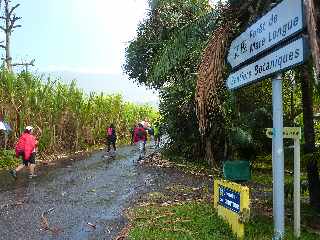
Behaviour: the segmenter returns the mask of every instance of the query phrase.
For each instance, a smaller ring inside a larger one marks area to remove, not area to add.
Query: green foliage
[[[273,233],[274,232],[272,219],[269,218],[264,216],[257,216],[252,219],[248,225],[246,225],[245,231],[246,239],[250,239],[255,240],[255,239],[268,240],[272,239]],[[301,236],[299,239],[308,240],[314,240],[318,239],[318,235],[308,232],[304,229],[302,229]],[[286,231],[285,229],[286,235],[284,239],[285,240],[292,240],[296,239],[293,234],[293,230],[291,226],[290,227],[286,227]]]
[[[197,119],[195,109],[195,97],[196,75],[198,65],[201,59],[202,51],[205,46],[213,29],[215,28],[218,17],[217,13],[212,11],[207,1],[193,0],[184,1],[180,0],[171,1],[167,0],[161,1],[151,1],[151,10],[147,18],[139,27],[137,31],[137,38],[131,42],[126,51],[126,62],[124,66],[125,71],[131,79],[145,85],[159,90],[160,94],[160,111],[166,124],[166,131],[170,138],[169,146],[173,152],[178,150],[179,154],[190,159],[195,157],[198,152],[201,141],[198,129]]]
[[[160,93],[161,98],[160,107],[160,111],[166,123],[166,131],[170,137],[169,147],[173,152],[177,152],[181,155],[187,158],[194,158],[196,154],[197,146],[199,143],[200,136],[198,130],[193,91],[194,87],[194,79],[187,79],[190,81],[184,80],[178,85],[174,85],[164,88]]]
[[[11,168],[17,165],[19,161],[15,156],[15,155],[14,151],[10,150],[0,150],[0,169],[7,168]]]
[[[198,66],[201,60],[203,52],[216,28],[226,23],[226,19],[230,19],[230,13],[238,14],[239,8],[243,8],[238,20],[239,24],[235,24],[234,29],[239,31],[247,27],[249,23],[270,8],[270,1],[229,1],[230,9],[223,11],[218,8],[209,8],[208,1],[190,0],[186,1],[178,0],[154,0],[150,2],[151,9],[147,17],[139,26],[137,30],[137,38],[132,41],[126,51],[126,61],[124,68],[129,77],[140,84],[159,90],[161,100],[160,111],[164,117],[167,132],[170,138],[170,145],[172,152],[177,152],[188,159],[203,158],[205,144],[199,133],[195,107],[195,90],[197,78]],[[223,158],[225,142],[229,143],[228,155],[239,155],[249,159],[254,159],[257,155],[271,152],[271,141],[265,136],[265,128],[272,127],[272,87],[271,80],[266,80],[241,89],[232,94],[220,91],[224,111],[219,119],[211,119],[209,125],[214,128],[207,138],[216,144],[214,150],[220,152],[215,154],[219,158]],[[301,115],[302,111],[300,86],[295,69],[284,74],[283,89],[284,125],[289,126],[303,126]],[[319,90],[315,89],[315,94],[319,94]],[[315,97],[316,102],[320,97]],[[219,126],[215,122],[221,123]]]
[[[199,40],[203,41],[208,39],[207,32],[214,23],[212,14],[210,14],[210,8],[207,1],[197,0],[186,0],[188,1],[176,0],[174,1],[162,0],[153,5],[153,9],[149,12],[148,17],[144,22],[140,24],[137,30],[137,38],[131,42],[126,51],[126,61],[124,68],[129,77],[141,84],[161,90],[162,85],[166,82],[168,78],[176,76],[174,74],[168,75],[168,71],[174,68],[179,71],[184,67],[177,67],[180,63],[184,64],[183,60],[189,59],[192,54],[191,47],[200,46],[204,44],[199,44]],[[198,54],[202,53],[198,48]],[[207,20],[210,20],[208,25]]]
[[[157,55],[155,64],[153,66],[150,76],[154,81],[160,82],[170,76],[171,71],[175,71],[177,67],[186,65],[190,65],[191,69],[195,72],[201,56],[203,48],[208,40],[210,34],[215,28],[217,24],[218,18],[218,13],[214,11],[209,11],[199,17],[193,21],[191,21],[184,26],[180,29],[167,41],[166,41],[164,46]],[[191,63],[195,63],[196,63],[194,67]],[[206,8],[203,6],[204,10]]]
[[[106,128],[112,123],[114,123],[118,134],[119,143],[126,143],[130,141],[129,127],[147,117],[151,122],[158,117],[158,111],[147,105],[141,105],[125,102],[121,95],[108,95],[91,93],[88,97],[81,89],[78,89],[74,81],[69,85],[64,84],[56,80],[46,79],[23,72],[17,75],[10,74],[6,72],[0,72],[0,99],[1,113],[11,125],[14,133],[9,139],[10,146],[13,147],[15,141],[26,125],[31,125],[35,127],[35,132],[39,141],[39,151],[50,153],[56,151],[71,151],[83,149],[96,144],[104,144],[106,135]]]
[[[313,162],[317,162],[319,165],[320,161],[320,150],[318,147],[315,152],[311,154],[311,153],[304,154],[302,150],[302,154],[301,161],[302,169],[304,170],[308,169],[307,168],[308,163]]]
[[[53,134],[48,126],[45,126],[43,130],[42,129],[42,134],[40,140],[39,138],[38,150],[41,152],[45,151],[48,146],[50,143],[51,142],[51,138]]]
[[[247,136],[251,136],[252,140],[250,146],[246,143],[242,143],[239,147],[243,150],[250,148],[253,154],[252,157],[258,154],[262,155],[271,152],[271,140],[266,137],[265,128],[272,128],[272,85],[271,80],[266,80],[244,88],[236,92],[234,101],[235,107],[233,110],[236,114],[233,117],[231,129],[241,129]],[[296,79],[294,71],[290,71],[283,75],[284,78],[283,83],[283,99],[284,121],[284,126],[303,126],[302,118],[301,111],[302,113],[300,84]]]

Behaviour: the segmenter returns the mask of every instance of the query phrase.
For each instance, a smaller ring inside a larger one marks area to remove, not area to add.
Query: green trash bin
[[[250,162],[246,160],[234,160],[232,161],[225,161],[223,164],[223,171],[224,177],[226,180],[235,181],[247,181],[251,179]]]

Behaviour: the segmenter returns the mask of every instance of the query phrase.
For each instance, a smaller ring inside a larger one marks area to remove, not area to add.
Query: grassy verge
[[[236,239],[228,225],[218,217],[211,203],[212,192],[205,186],[198,188],[194,188],[174,183],[160,192],[151,193],[144,195],[143,202],[140,206],[128,211],[128,215],[130,223],[125,235],[131,240],[154,239],[184,239],[188,240],[195,239],[209,239],[213,240],[218,239]],[[258,169],[254,169],[251,181],[246,184],[251,188],[252,214],[252,218],[245,228],[245,240],[271,240],[273,236],[272,201],[272,181],[271,168],[270,164],[258,165]],[[182,161],[178,161],[170,162],[160,156],[155,155],[145,162],[151,166],[162,167],[171,167],[195,175],[200,175],[207,176],[211,173],[216,179],[217,173],[204,167]],[[307,209],[303,204],[302,209],[302,235],[300,239],[305,240],[313,240],[320,239],[320,236],[310,231],[316,231],[317,227],[313,228],[311,223],[318,219],[312,212],[305,212]],[[286,233],[285,240],[294,240],[293,231],[292,214],[292,200],[289,196],[286,202]],[[290,186],[292,179],[292,175],[287,172],[286,181],[286,185]],[[302,175],[302,179],[305,179],[305,175]]]
[[[187,204],[161,207],[157,206],[139,208],[132,210],[129,214],[133,227],[129,234],[129,239],[136,240],[141,239],[178,239],[176,240],[189,239],[226,239],[237,239],[231,234],[227,225],[222,221],[218,217],[211,206],[207,204],[191,203]]]
[[[133,240],[157,239],[184,240],[194,239],[201,240],[232,240],[237,238],[232,233],[230,229],[226,223],[218,217],[211,204],[194,202],[179,205],[165,206],[158,206],[154,205],[130,210],[128,214],[132,227],[129,233],[128,239]],[[267,217],[254,217],[246,227],[246,240],[268,240],[272,239],[273,231],[273,227],[272,220]],[[303,231],[300,239],[305,240],[314,240],[319,239],[319,235]],[[285,239],[290,240],[295,239],[291,228],[286,229],[287,235]]]

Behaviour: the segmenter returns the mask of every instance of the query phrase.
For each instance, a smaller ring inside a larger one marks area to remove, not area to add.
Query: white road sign
[[[230,64],[234,68],[261,53],[271,48],[300,32],[304,28],[305,24],[303,10],[303,0],[284,0],[275,7],[264,16],[251,26],[231,43],[227,59]]]
[[[277,50],[262,58],[251,64],[250,64],[231,74],[229,76],[227,80],[227,86],[229,90],[233,90],[244,86],[270,76],[273,74],[286,70],[296,65],[302,64],[305,60],[309,52],[307,45],[307,41],[303,38],[299,38]]]

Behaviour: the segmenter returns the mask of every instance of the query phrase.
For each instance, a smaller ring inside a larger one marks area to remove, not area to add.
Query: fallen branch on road
[[[54,211],[54,208],[50,208],[49,210],[45,211],[41,214],[41,224],[43,228],[43,230],[52,232],[52,233],[56,235],[60,233],[61,231],[62,230],[55,227],[53,227],[53,228],[49,226],[48,215],[50,213]]]
[[[125,226],[114,240],[123,240],[127,239],[127,238],[129,234],[129,232],[132,227],[132,225],[131,224],[127,224],[129,225]]]

